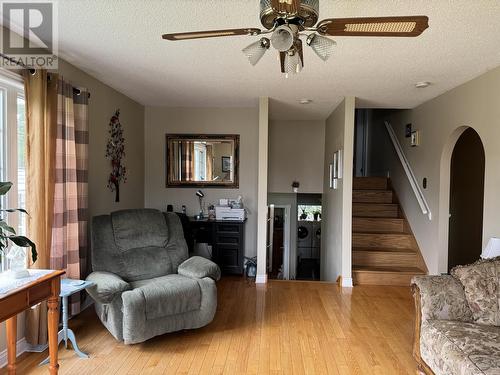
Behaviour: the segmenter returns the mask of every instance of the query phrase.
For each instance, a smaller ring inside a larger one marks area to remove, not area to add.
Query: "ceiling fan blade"
[[[326,19],[318,23],[317,30],[320,34],[332,36],[368,36],[391,37],[414,37],[418,36],[429,27],[427,16],[404,16],[400,17],[381,17],[349,18]]]
[[[231,29],[217,30],[207,31],[191,32],[177,33],[165,34],[161,37],[166,40],[175,41],[206,38],[219,37],[231,36],[250,35],[259,35],[261,32],[261,30],[256,28],[244,28],[240,29]]]
[[[301,4],[301,0],[271,0],[271,4],[274,11],[278,13],[283,14],[293,15],[298,14]]]

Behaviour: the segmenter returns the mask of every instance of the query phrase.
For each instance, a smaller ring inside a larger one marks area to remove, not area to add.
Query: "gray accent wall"
[[[325,121],[270,121],[269,128],[269,148],[268,193],[292,193],[292,182],[297,180],[300,184],[300,193],[322,193],[323,189],[324,140],[325,132]]]
[[[166,151],[165,136],[169,133],[205,134],[240,134],[240,152],[239,189],[203,188],[206,204],[215,203],[221,198],[236,198],[240,194],[248,211],[248,219],[245,228],[245,256],[256,256],[257,216],[257,185],[259,108],[182,108],[160,107],[146,107],[145,116],[145,158],[144,162],[145,178],[145,205],[149,208],[166,209],[167,204],[172,204],[175,211],[180,211],[182,205],[186,205],[188,215],[195,215],[199,209],[198,198],[194,195],[198,188],[166,188]]]
[[[352,286],[351,266],[352,216],[352,181],[353,161],[355,97],[347,97],[332,113],[326,121],[325,137],[324,172],[324,190],[322,198],[322,230],[321,259],[321,280],[328,281],[336,281],[338,277],[342,275],[342,286]],[[339,180],[338,189],[329,189],[329,164],[333,162],[333,155],[338,150],[343,150],[343,178]]]

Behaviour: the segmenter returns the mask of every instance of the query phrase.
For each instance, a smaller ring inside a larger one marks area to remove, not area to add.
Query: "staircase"
[[[355,177],[353,181],[353,189],[352,254],[353,278],[356,285],[388,285],[409,286],[411,278],[416,275],[426,274],[426,267],[415,239],[392,190],[389,186],[389,180],[384,177]]]

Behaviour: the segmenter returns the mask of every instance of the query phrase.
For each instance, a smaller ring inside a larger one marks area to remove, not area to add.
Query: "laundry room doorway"
[[[321,243],[321,194],[298,194],[297,199],[298,206],[297,231],[297,259],[296,280],[320,280],[320,265]]]

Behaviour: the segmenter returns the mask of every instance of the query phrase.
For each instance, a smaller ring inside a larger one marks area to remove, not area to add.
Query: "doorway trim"
[[[478,131],[474,128],[470,126],[459,126],[452,132],[444,146],[441,157],[440,166],[439,211],[438,230],[438,273],[448,274],[448,244],[449,240],[450,196],[451,172],[451,161],[454,149],[458,140],[467,129],[472,128],[478,135],[484,147],[484,143]]]
[[[283,267],[284,265],[283,274],[283,280],[290,280],[290,252],[291,218],[291,205],[278,205],[274,204],[274,208],[284,209],[284,229],[283,238],[284,236],[283,245],[284,248],[283,253]]]

